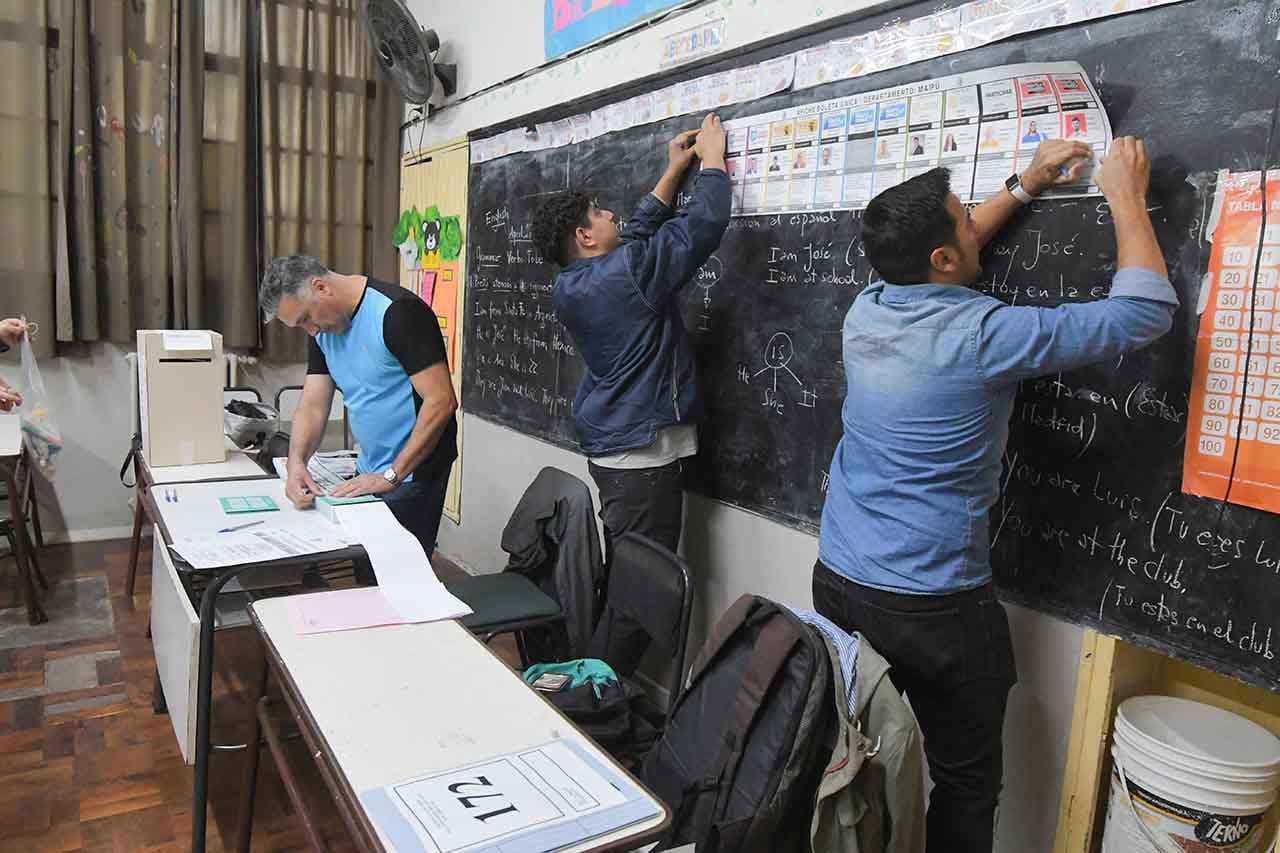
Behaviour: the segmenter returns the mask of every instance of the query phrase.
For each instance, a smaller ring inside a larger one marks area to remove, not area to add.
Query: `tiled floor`
[[[144,549],[136,594],[131,602],[123,594],[128,557],[127,541],[48,547],[41,556],[51,583],[73,578],[106,577],[114,616],[114,635],[104,639],[0,650],[0,852],[97,851],[179,851],[189,849],[192,771],[182,760],[168,717],[151,712],[154,665],[151,644],[147,636],[150,555]],[[248,711],[246,698],[262,660],[255,633],[248,629],[219,633],[213,733],[214,743],[243,743]],[[265,751],[258,791],[253,851],[307,850],[306,841]],[[243,752],[215,752],[212,758],[208,851],[220,851],[234,846]],[[298,775],[310,780],[305,792],[336,851],[352,849],[335,811],[314,774],[304,772],[308,758],[296,739],[293,744]],[[12,559],[0,557],[0,608],[17,606],[17,584]],[[442,578],[459,570],[439,568]]]

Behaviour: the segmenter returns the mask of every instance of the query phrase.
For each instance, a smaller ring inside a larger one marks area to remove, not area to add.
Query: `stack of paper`
[[[388,625],[405,624],[409,622],[396,611],[378,587],[363,587],[350,589],[321,592],[291,597],[289,601],[289,613],[291,622],[297,634],[327,633]]]
[[[333,511],[348,536],[363,546],[373,567],[380,588],[393,608],[407,621],[428,621],[457,618],[472,612],[467,605],[449,593],[436,576],[428,558],[417,538],[399,524],[384,502],[377,502],[333,506]]]
[[[288,527],[278,526],[266,526],[175,541],[170,547],[195,569],[206,569],[255,563],[299,557],[343,549],[348,546],[336,529],[317,517],[314,524],[303,525],[295,522]]]

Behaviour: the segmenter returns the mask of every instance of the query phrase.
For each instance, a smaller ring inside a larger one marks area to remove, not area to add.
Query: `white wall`
[[[1081,640],[1080,628],[1012,605],[1009,610],[1020,679],[1012,692],[1006,729],[1005,790],[1000,818],[997,851],[1011,853],[1051,849],[1055,829]],[[690,646],[692,656],[710,624],[743,592],[758,593],[793,606],[810,607],[811,572],[818,548],[812,536],[701,496],[688,496],[683,551],[695,575],[696,603]],[[524,489],[544,466],[556,466],[585,480],[599,501],[584,458],[475,417],[463,417],[464,453],[461,526],[444,519],[440,532],[440,550],[478,572],[499,571],[507,559],[499,544],[504,525]]]
[[[58,458],[53,481],[38,483],[39,507],[46,538],[51,541],[80,541],[128,536],[132,529],[132,516],[128,502],[131,492],[120,485],[118,471],[129,446],[132,427],[130,410],[132,374],[126,354],[132,350],[112,344],[86,344],[66,348],[64,355],[38,362],[49,396],[50,409],[62,432],[64,448]],[[243,366],[239,383],[258,388],[269,402],[280,385],[301,383],[306,368],[301,364],[262,364]],[[17,357],[11,353],[0,360],[0,373],[14,385],[19,374]]]
[[[713,0],[678,9],[620,39],[560,60],[543,63],[543,3],[538,0],[478,0],[469,3],[443,4],[427,0],[406,0],[420,24],[436,29],[442,43],[438,60],[459,64],[459,92],[424,125],[411,127],[405,141],[408,148],[428,147],[460,137],[471,131],[568,102],[656,73],[663,38],[710,20],[725,19],[724,54],[805,27],[838,21],[851,15],[904,4],[904,0],[754,0]],[[481,91],[521,73],[526,75],[509,85]]]
[[[662,37],[708,19],[725,18],[728,50],[880,5],[866,0],[791,0],[787,2],[714,0],[678,12],[619,41],[534,72],[519,81],[441,110],[425,126],[410,129],[407,144],[417,148],[420,130],[424,146],[455,138],[469,132],[644,77],[655,72]],[[1051,849],[1055,829],[1081,639],[1081,629],[1025,609],[1009,607],[1021,682],[1013,689],[1006,732],[1006,785],[999,822],[997,850],[1011,853]],[[792,605],[808,606],[816,542],[812,536],[693,494],[688,501],[683,549],[696,575],[697,593],[692,649],[700,643],[707,625],[743,592],[759,593]],[[590,482],[584,458],[477,418],[464,418],[464,455],[461,526],[445,520],[440,531],[440,549],[477,571],[498,571],[506,562],[499,543],[504,524],[524,488],[544,465],[554,465]],[[450,5],[408,0],[420,23],[437,28],[445,45],[441,59],[460,63],[460,95],[542,65],[542,3],[486,0]]]

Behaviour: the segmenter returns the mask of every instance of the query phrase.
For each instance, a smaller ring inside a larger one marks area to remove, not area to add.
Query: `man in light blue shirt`
[[[1017,381],[1111,359],[1149,343],[1169,330],[1178,302],[1145,208],[1149,166],[1142,141],[1117,139],[1095,178],[1114,214],[1119,267],[1106,300],[1048,308],[1010,306],[969,288],[980,276],[979,251],[1019,206],[1051,185],[1075,180],[1092,151],[1080,142],[1049,140],[1039,146],[1032,165],[999,194],[970,211],[950,192],[948,171],[938,168],[888,190],[872,201],[863,217],[862,239],[868,259],[883,279],[858,295],[843,324],[843,359],[849,388],[842,415],[844,433],[832,460],[813,590],[816,609],[848,631],[858,630],[891,663],[894,684],[907,694],[922,729],[933,783],[927,826],[929,852],[991,851],[994,813],[1002,777],[1002,731],[1008,690],[1017,679],[1007,618],[991,587],[988,512],[996,498]]]

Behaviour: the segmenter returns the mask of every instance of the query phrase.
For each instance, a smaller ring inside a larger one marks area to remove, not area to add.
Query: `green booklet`
[[[229,514],[235,514],[274,511],[280,509],[270,496],[236,496],[219,498],[219,502],[224,513]]]

